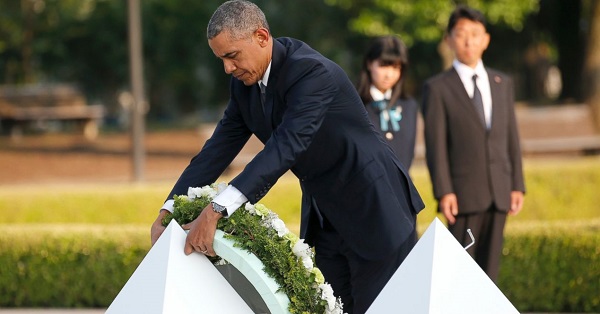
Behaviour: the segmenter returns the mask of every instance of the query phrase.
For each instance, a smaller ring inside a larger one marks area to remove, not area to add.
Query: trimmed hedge
[[[2,225],[0,236],[0,307],[108,307],[150,248],[149,227],[76,225]]]
[[[148,226],[47,225],[31,225],[3,225],[0,235],[0,307],[108,307],[150,248]],[[510,224],[507,232],[501,270],[498,285],[520,312],[600,312],[600,219],[585,222],[533,223]]]
[[[505,240],[498,285],[515,307],[522,312],[561,312],[600,313],[600,219],[582,222],[539,222],[518,224],[509,228]]]

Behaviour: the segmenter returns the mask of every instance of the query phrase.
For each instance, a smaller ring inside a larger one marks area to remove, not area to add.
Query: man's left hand
[[[214,212],[212,204],[209,204],[194,221],[191,222],[182,226],[184,230],[189,230],[186,239],[184,250],[185,254],[188,255],[195,251],[210,256],[214,256],[216,255],[213,249],[213,242],[218,220],[223,217],[222,214]]]
[[[519,191],[512,191],[511,194],[511,207],[509,211],[510,216],[511,215],[516,215],[521,211],[523,206],[524,196],[523,192]]]

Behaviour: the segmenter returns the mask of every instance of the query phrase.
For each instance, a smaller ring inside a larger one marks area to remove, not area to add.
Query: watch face
[[[225,214],[223,215],[226,216],[227,210],[226,212],[226,207],[212,202],[213,210],[217,213]]]

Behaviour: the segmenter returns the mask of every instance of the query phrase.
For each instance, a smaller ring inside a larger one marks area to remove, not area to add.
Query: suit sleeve
[[[232,96],[222,118],[218,123],[211,137],[206,142],[204,146],[198,154],[192,158],[190,163],[183,172],[170,193],[168,199],[173,198],[174,195],[180,195],[187,194],[188,187],[197,187],[211,184],[216,181],[219,177],[231,163],[241,150],[252,134],[245,124],[239,111],[238,104]]]
[[[288,71],[282,70],[280,80],[284,80],[278,88],[284,89],[283,91],[277,90],[278,94],[283,96],[283,104],[286,108],[280,124],[274,131],[264,148],[231,183],[243,193],[251,203],[255,203],[262,198],[281,176],[293,166],[300,155],[307,150],[321,125],[328,109],[339,89],[336,79],[319,60],[304,59],[296,62]]]
[[[424,127],[426,148],[426,159],[433,187],[434,197],[438,200],[443,196],[450,193],[454,193],[451,179],[448,152],[448,133],[446,108],[440,92],[430,81],[424,85],[423,108]]]
[[[508,139],[509,143],[509,154],[512,166],[512,191],[520,191],[525,192],[525,187],[522,166],[522,160],[519,136],[514,105],[514,97],[513,84],[512,80],[508,80],[508,87],[509,91],[508,93],[510,102]]]

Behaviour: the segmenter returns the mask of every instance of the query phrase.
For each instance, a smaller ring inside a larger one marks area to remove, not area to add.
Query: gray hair
[[[232,38],[237,40],[248,37],[255,31],[260,28],[265,28],[269,31],[269,27],[265,15],[257,5],[251,2],[243,0],[232,0],[224,3],[214,12],[208,24],[207,31],[207,38],[212,39],[224,31],[227,31]]]

